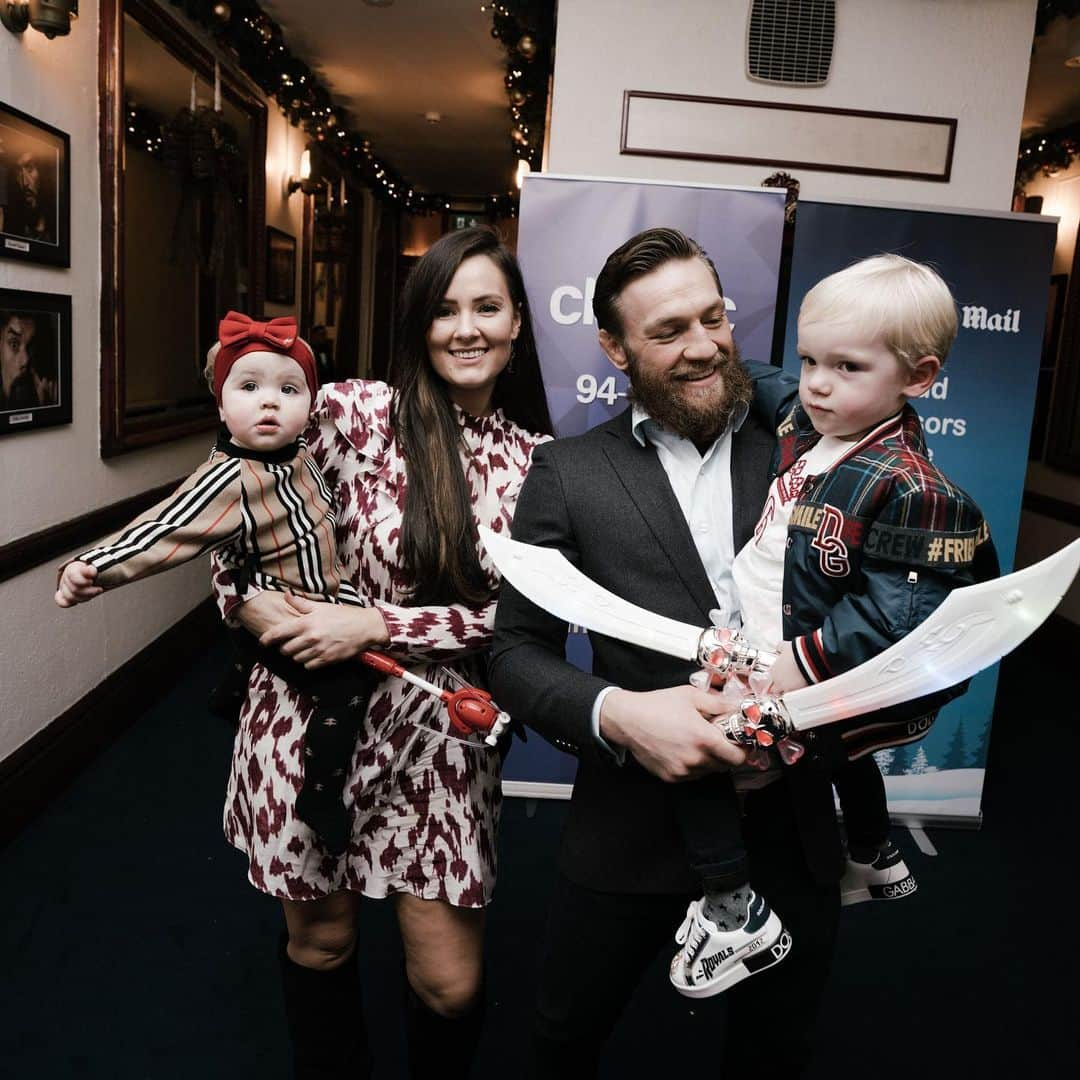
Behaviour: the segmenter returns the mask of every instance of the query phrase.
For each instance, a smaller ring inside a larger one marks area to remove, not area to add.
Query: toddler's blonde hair
[[[864,259],[819,281],[804,297],[799,314],[800,322],[851,323],[870,340],[880,340],[910,371],[923,356],[934,356],[944,363],[957,334],[958,324],[955,300],[943,279],[929,266],[895,254],[884,254]]]

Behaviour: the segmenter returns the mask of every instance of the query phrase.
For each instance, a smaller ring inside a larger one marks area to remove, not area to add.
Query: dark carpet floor
[[[227,654],[218,644],[39,817],[0,852],[0,1076],[11,1080],[249,1078],[287,1080],[288,1049],[276,979],[275,945],[281,922],[278,905],[247,885],[242,858],[221,839],[220,812],[232,732],[204,707]],[[1077,876],[1070,852],[1076,830],[1078,737],[1076,659],[1041,632],[1003,664],[980,831],[932,829],[938,857],[923,856],[902,829],[896,835],[921,884],[918,894],[897,904],[860,905],[843,913],[839,950],[823,1011],[820,1052],[810,1080],[1077,1075],[1080,1049],[1074,918]],[[520,1076],[536,958],[565,804],[509,799],[503,817],[499,892],[489,914],[489,1015],[474,1075],[487,1078]],[[708,1076],[712,1048],[687,1041],[681,1001],[667,987],[662,956],[632,1003],[609,1048],[604,1077]],[[389,904],[366,902],[360,920],[362,968],[379,1080],[405,1076],[399,947]],[[800,1004],[780,1001],[750,1039],[783,1039],[784,1013]]]

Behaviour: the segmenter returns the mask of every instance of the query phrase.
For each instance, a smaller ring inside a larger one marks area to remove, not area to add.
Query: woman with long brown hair
[[[337,499],[336,538],[340,562],[369,607],[321,604],[264,592],[237,597],[227,566],[215,578],[225,613],[309,668],[350,660],[367,648],[382,649],[428,680],[446,685],[450,670],[470,682],[482,681],[498,580],[477,539],[477,523],[506,532],[534,447],[552,432],[519,267],[491,230],[476,227],[445,235],[421,258],[406,283],[390,384],[358,380],[326,386],[319,395],[307,442]],[[482,940],[484,912],[495,882],[501,754],[440,736],[439,701],[389,677],[372,694],[344,789],[351,836],[344,856],[332,858],[293,811],[303,768],[302,732],[312,704],[258,665],[252,674],[237,736],[225,811],[226,838],[248,855],[251,883],[282,901],[288,931],[280,952],[283,987],[298,1077],[362,1077],[370,1073],[355,960],[357,897],[393,897],[403,940],[408,988],[407,1021],[411,1075],[451,1078],[467,1074],[482,1017]]]

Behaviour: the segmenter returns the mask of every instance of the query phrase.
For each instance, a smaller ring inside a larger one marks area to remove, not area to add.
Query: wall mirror
[[[106,0],[101,9],[102,329],[101,441],[103,458],[216,426],[217,413],[201,372],[204,351],[214,339],[217,319],[228,308],[263,314],[266,110],[261,97],[243,76],[223,66],[216,70],[213,55],[194,35],[150,0]]]

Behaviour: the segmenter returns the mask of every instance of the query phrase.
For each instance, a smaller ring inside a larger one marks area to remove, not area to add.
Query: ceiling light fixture
[[[1080,25],[1077,29],[1070,37],[1065,55],[1064,63],[1066,67],[1073,68],[1080,68]]]
[[[394,0],[363,0],[363,2],[369,6],[376,7],[388,7],[393,4]]]

